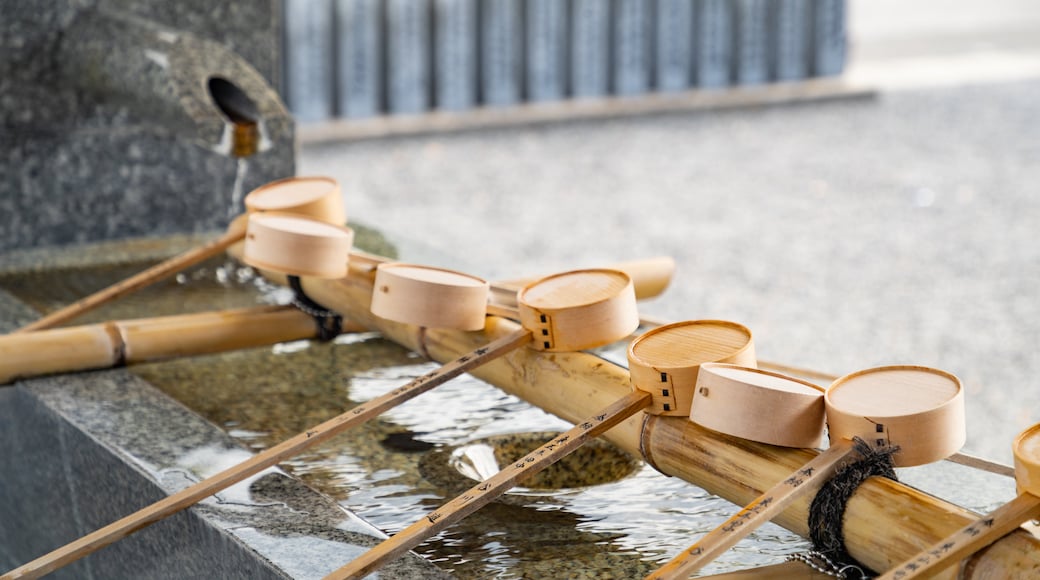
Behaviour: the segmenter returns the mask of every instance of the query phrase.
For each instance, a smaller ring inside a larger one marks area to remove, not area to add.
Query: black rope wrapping
[[[305,294],[299,277],[294,275],[287,275],[289,286],[294,292],[293,305],[313,318],[317,326],[317,338],[322,341],[330,341],[342,332],[342,316],[317,303]]]
[[[853,446],[863,458],[839,468],[834,476],[819,490],[811,504],[808,519],[810,540],[813,544],[813,549],[835,563],[837,568],[857,567],[866,574],[875,575],[867,568],[853,558],[846,549],[843,531],[843,524],[847,503],[860,485],[870,477],[879,476],[898,481],[894,468],[892,455],[899,450],[898,446],[873,446],[855,436]]]

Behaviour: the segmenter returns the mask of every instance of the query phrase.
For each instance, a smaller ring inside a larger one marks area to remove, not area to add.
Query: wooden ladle
[[[228,230],[217,239],[164,261],[49,314],[11,332],[22,333],[50,328],[79,316],[113,300],[148,286],[223,252],[243,239],[246,234],[244,215],[230,223]],[[314,219],[334,224],[344,224],[346,216],[339,186],[333,179],[322,177],[294,177],[269,183],[250,192],[244,200],[248,213],[275,211],[308,216]]]
[[[655,580],[685,578],[713,560],[759,526],[772,518],[800,496],[818,490],[834,473],[842,462],[858,454],[851,440],[858,438],[875,448],[896,449],[892,455],[894,464],[901,467],[925,464],[943,459],[958,450],[965,441],[965,423],[962,385],[955,376],[939,370],[915,366],[889,366],[860,371],[837,379],[827,390],[824,397],[831,446],[799,470],[764,493],[722,524],[646,578]],[[708,398],[724,396],[739,407],[754,400],[738,394],[779,389],[783,393],[813,395],[804,382],[776,374],[748,369],[742,370],[720,367],[709,373],[702,371],[696,395]],[[775,413],[771,420],[780,433],[804,429],[802,413]],[[761,428],[752,421],[735,421],[729,434],[751,439]],[[727,380],[701,384],[705,378],[718,374]],[[695,398],[691,417],[695,417],[699,401]],[[819,426],[819,417],[812,417],[808,423]]]

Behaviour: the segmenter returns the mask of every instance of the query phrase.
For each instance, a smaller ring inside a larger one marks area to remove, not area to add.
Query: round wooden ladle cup
[[[298,277],[303,276],[330,279],[344,278],[347,274],[354,233],[350,228],[320,221],[307,217],[284,213],[265,212],[249,215],[242,257],[243,262],[260,269]]]
[[[305,215],[318,220],[334,224],[343,224],[347,218],[339,186],[334,179],[322,177],[295,177],[269,183],[250,192],[245,199],[247,213],[233,220],[224,234],[211,242],[164,261],[141,272],[68,305],[14,331],[15,333],[28,332],[50,328],[86,313],[108,302],[136,291],[175,274],[229,249],[242,240],[246,234],[245,222],[249,214],[270,211]]]
[[[703,363],[721,362],[750,367],[756,367],[754,344],[750,330],[738,323],[716,320],[695,320],[668,324],[649,330],[630,343],[627,354],[633,389],[651,393],[653,402],[646,413],[669,416],[689,416],[700,369]]]
[[[685,578],[713,560],[756,528],[782,511],[801,495],[816,491],[835,473],[841,462],[857,454],[851,440],[857,438],[878,449],[897,449],[892,455],[894,466],[905,467],[938,461],[956,452],[965,441],[965,423],[962,385],[956,377],[943,371],[917,366],[889,366],[860,371],[837,379],[823,394],[831,446],[799,470],[764,493],[724,523],[650,575],[648,580]],[[735,414],[745,405],[758,405],[761,412],[767,412],[771,403],[760,398],[763,390],[781,390],[769,397],[784,402],[769,418],[779,434],[788,434],[822,428],[822,415],[802,412],[808,399],[816,396],[809,384],[794,378],[752,369],[738,370],[722,365],[702,369],[697,394],[702,400],[694,399],[691,418],[704,420],[732,435],[763,442],[762,427],[756,420],[717,422],[711,408],[698,411],[698,405],[715,397],[736,405]],[[758,391],[758,403],[748,396]],[[723,413],[715,407],[714,414]]]

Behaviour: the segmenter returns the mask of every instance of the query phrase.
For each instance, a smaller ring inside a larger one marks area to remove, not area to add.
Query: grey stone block
[[[294,124],[268,80],[277,75],[277,37],[266,35],[259,47],[256,32],[234,36],[248,24],[270,32],[279,19],[271,2],[253,3],[251,12],[226,2],[214,7],[194,1],[169,6],[161,2],[34,2],[0,1],[0,126],[0,145],[7,153],[0,163],[0,250],[163,233],[221,230],[228,222],[233,190],[250,188],[294,173]],[[234,116],[244,111],[254,118],[255,153],[243,160],[233,156]],[[201,33],[213,30],[212,18],[228,18],[221,42],[170,25],[199,25]],[[231,38],[266,71],[262,72],[220,43]],[[146,20],[140,13],[149,6],[156,7],[156,20]],[[226,108],[232,97],[239,98],[236,111]],[[210,90],[214,78],[223,92]]]

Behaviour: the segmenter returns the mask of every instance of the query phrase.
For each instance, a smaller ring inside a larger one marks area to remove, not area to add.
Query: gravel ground
[[[1040,79],[1021,82],[886,93],[875,99],[638,118],[304,147],[299,158],[299,174],[327,174],[342,180],[351,219],[376,226],[404,244],[405,256],[459,267],[495,279],[664,254],[677,259],[675,282],[664,296],[645,305],[644,312],[673,319],[720,318],[742,322],[754,331],[759,358],[841,374],[882,364],[907,363],[937,367],[958,375],[967,386],[968,452],[1010,463],[1012,437],[1040,418],[1040,300],[1040,247],[1035,238],[1040,221]]]

